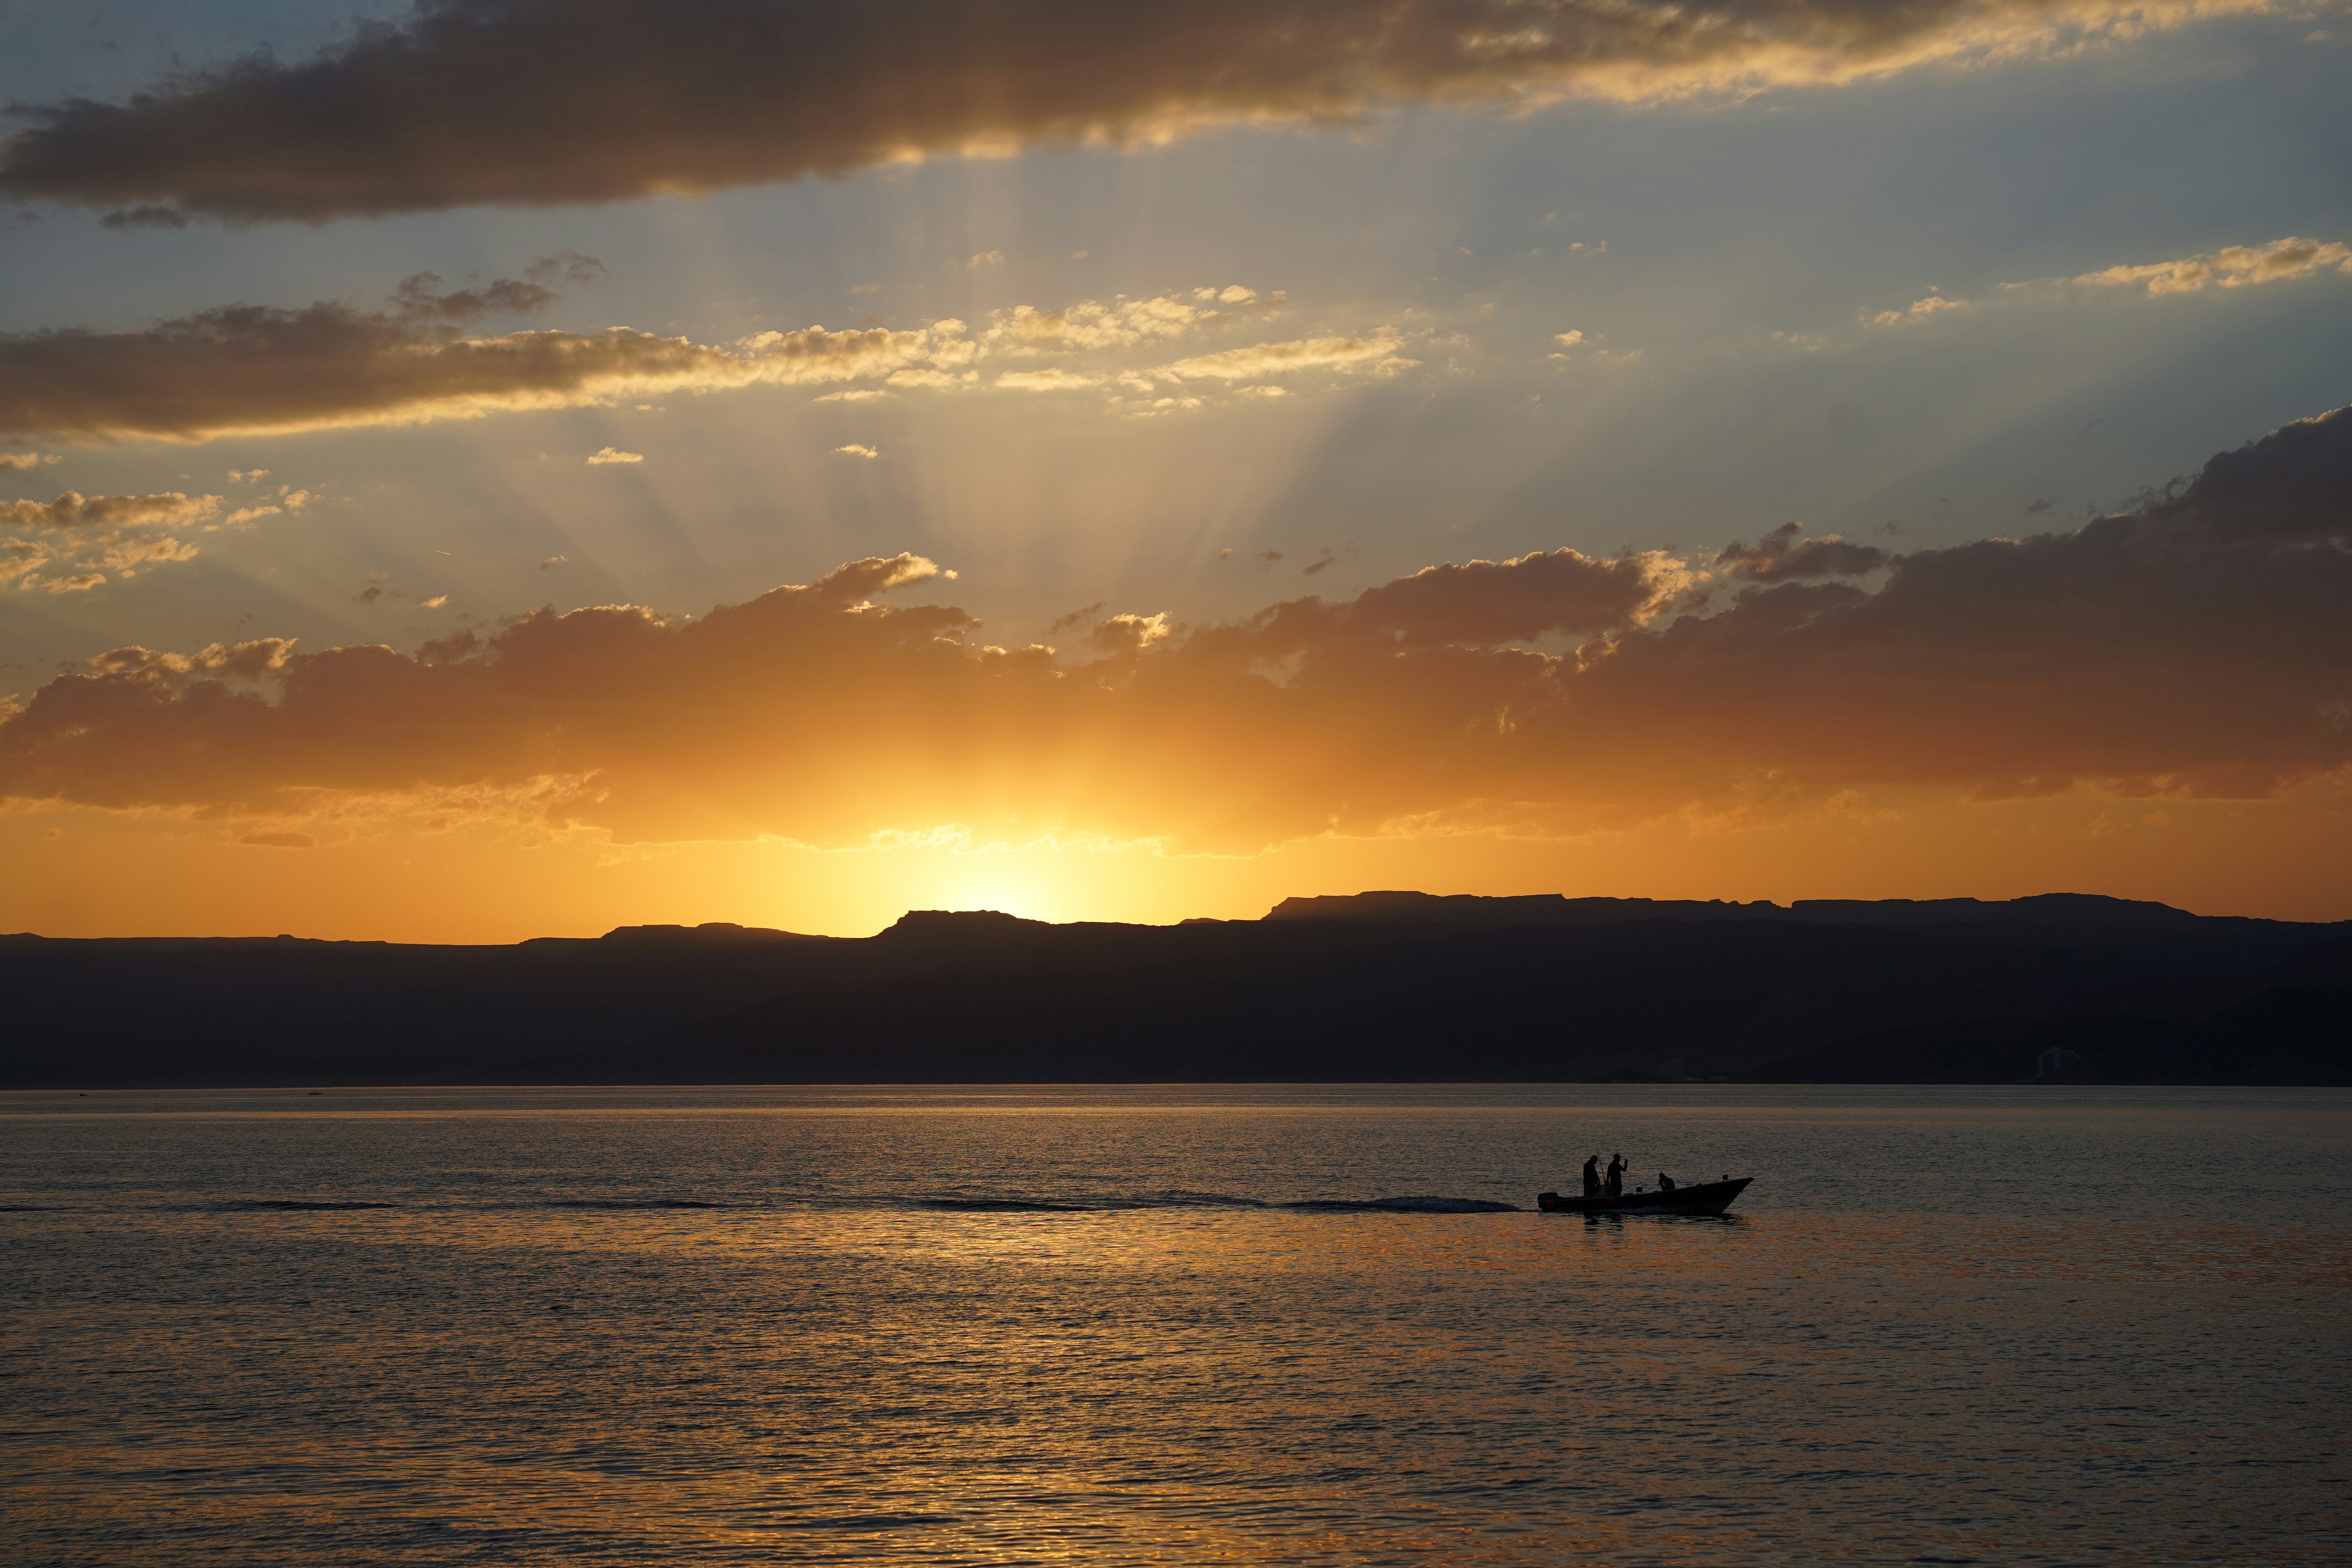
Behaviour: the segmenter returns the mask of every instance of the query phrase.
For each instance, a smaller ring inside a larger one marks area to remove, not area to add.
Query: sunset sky
[[[1282,896],[1383,888],[1723,899],[2114,893],[2223,914],[2352,919],[2352,7],[2307,0],[1693,0],[1070,4],[1070,0],[443,0],[407,12],[233,0],[0,5],[0,931],[496,941],[709,919],[864,935],[910,908],[994,908],[1051,920],[1255,916]]]

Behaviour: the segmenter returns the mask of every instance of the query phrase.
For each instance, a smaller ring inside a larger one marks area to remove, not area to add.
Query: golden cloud
[[[26,500],[0,503],[0,527],[59,531],[76,529],[160,525],[186,525],[202,522],[215,515],[224,500],[220,495],[190,496],[177,491],[141,496],[122,495],[86,497],[69,489],[46,503]]]
[[[1072,650],[985,646],[969,615],[949,605],[877,605],[877,597],[945,575],[922,556],[876,557],[683,623],[625,605],[538,613],[402,652],[378,646],[297,653],[282,639],[214,646],[190,657],[121,648],[47,684],[0,725],[0,796],[297,819],[358,801],[498,798],[539,825],[581,824],[626,841],[777,837],[835,845],[940,826],[1083,833],[1241,851],[1318,832],[1456,824],[1571,833],[1755,797],[1827,799],[1843,789],[1924,785],[1987,797],[2050,793],[2081,781],[2126,795],[2257,796],[2352,767],[2352,411],[2336,411],[2214,458],[2183,492],[2070,532],[1977,542],[1871,562],[1884,586],[1805,580],[1863,566],[1861,558],[1806,561],[1789,533],[1727,554],[1751,580],[1725,606],[1697,607],[1698,572],[1664,552],[1600,559],[1568,551],[1433,567],[1339,601],[1295,598],[1238,621],[1187,628],[1141,612],[1099,617]]]
[[[2302,277],[2330,268],[2352,275],[2352,248],[2346,245],[2290,237],[2255,247],[2234,246],[2175,260],[2138,265],[2121,265],[2073,278],[2074,283],[2102,286],[2143,287],[2149,295],[2199,291],[2208,287],[2237,288]]]
[[[1406,0],[1370,11],[1354,0],[1192,0],[1105,6],[1066,0],[724,0],[687,7],[641,0],[436,0],[403,27],[366,27],[341,47],[294,64],[260,57],[173,79],[120,104],[73,99],[22,110],[32,123],[0,147],[0,196],[115,206],[117,226],[183,226],[191,214],[244,223],[488,205],[592,203],[831,174],[940,153],[999,153],[1040,143],[1157,142],[1210,125],[1253,121],[1350,122],[1391,106],[1434,102],[1517,109],[1575,95],[1627,100],[1855,80],[1927,66],[2065,52],[2221,16],[2287,9],[2284,0],[1918,0],[1900,6],[1841,0],[1696,0],[1685,5],[1604,0]]]
[[[1008,390],[1045,392],[1087,389],[1101,385],[1103,378],[1056,367],[1037,371],[1007,372],[995,377],[992,385]]]
[[[1367,337],[1324,337],[1241,347],[1178,361],[1143,374],[1171,379],[1216,379],[1230,382],[1254,381],[1271,375],[1312,369],[1352,370],[1391,361],[1402,341],[1393,335],[1378,334]]]
[[[2071,277],[2000,284],[2006,295],[2045,305],[2077,297],[2076,289],[2130,289],[2149,297],[2201,291],[2209,288],[2236,289],[2312,276],[2331,270],[2352,277],[2352,246],[2290,237],[2257,246],[2231,246],[2177,259],[2144,264],[2122,264]],[[1917,321],[1946,312],[1972,309],[1971,301],[1934,295],[1915,300],[1908,308],[1864,314],[1872,325],[1889,327]],[[1812,341],[1775,332],[1775,339],[1817,346]]]
[[[0,503],[0,528],[26,531],[34,537],[0,538],[0,584],[14,583],[21,590],[41,589],[54,595],[90,591],[108,582],[108,574],[128,579],[147,566],[186,562],[200,552],[198,547],[169,537],[142,534],[132,531],[166,526],[240,527],[282,510],[274,506],[243,509],[215,523],[224,499],[216,495],[190,496],[181,492],[86,497],[68,490],[47,502],[26,500]],[[298,508],[310,498],[295,491]]]
[[[1873,325],[1890,326],[1928,319],[1939,313],[1967,309],[1969,302],[1937,295],[1932,295],[1916,300],[1906,310],[1882,311],[1872,317]]]
[[[1218,312],[1167,296],[1135,300],[1120,300],[1108,305],[1090,300],[1047,312],[1024,304],[995,314],[985,337],[991,345],[1013,353],[1129,346],[1148,340],[1179,337]]]

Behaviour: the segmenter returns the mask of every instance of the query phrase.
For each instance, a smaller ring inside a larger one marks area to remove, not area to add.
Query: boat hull
[[[1671,1192],[1641,1192],[1625,1194],[1616,1199],[1570,1197],[1549,1192],[1538,1194],[1538,1207],[1544,1212],[1603,1215],[1720,1215],[1754,1179],[1740,1178],[1682,1186]]]

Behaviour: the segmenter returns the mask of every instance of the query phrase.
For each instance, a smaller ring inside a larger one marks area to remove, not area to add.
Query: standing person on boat
[[[1606,1170],[1605,1195],[1612,1200],[1622,1197],[1623,1190],[1623,1180],[1627,1166],[1621,1153],[1614,1153]]]
[[[1589,1157],[1582,1168],[1582,1195],[1586,1200],[1595,1199],[1601,1195],[1601,1181],[1599,1157],[1597,1153]]]

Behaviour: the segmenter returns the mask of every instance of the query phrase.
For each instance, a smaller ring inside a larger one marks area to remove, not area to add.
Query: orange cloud
[[[436,0],[404,27],[362,28],[351,43],[299,64],[257,58],[177,78],[119,105],[76,99],[19,110],[33,123],[0,147],[0,197],[115,206],[114,226],[181,227],[192,214],[237,222],[302,220],[473,205],[602,202],[841,173],[910,158],[1086,141],[1132,145],[1236,121],[1349,122],[1388,107],[1427,101],[1518,108],[1573,94],[1628,100],[1853,80],[1928,65],[2060,52],[2221,15],[2285,9],[2282,0],[1924,0],[1887,6],[1833,0],[1698,0],[1678,6],[1587,0],[1402,0],[1370,13],[1354,0],[1301,0],[1276,8],[1233,0],[1150,0],[1111,7],[1061,0],[990,0],[977,8],[924,0],[729,0],[681,8],[655,0]]]
[[[842,845],[956,824],[1244,850],[1313,834],[1478,826],[1559,835],[1684,814],[1720,822],[1821,805],[1853,788],[1922,787],[1986,799],[2049,794],[2080,783],[2132,796],[2263,796],[2352,766],[2352,411],[2334,412],[2214,458],[2183,492],[2071,532],[1983,542],[1887,559],[1881,588],[1812,580],[1781,534],[1732,558],[1752,579],[1712,614],[1694,609],[1703,573],[1664,552],[1600,560],[1567,551],[1430,568],[1338,602],[1296,598],[1239,621],[1184,628],[1156,614],[1099,619],[1073,653],[982,645],[973,618],[949,605],[878,605],[874,599],[944,575],[921,556],[874,558],[684,623],[625,605],[535,614],[403,652],[370,646],[300,654],[277,640],[214,647],[186,657],[121,648],[48,684],[0,726],[0,795],[290,819],[337,802],[507,801],[517,820],[592,826],[624,841],[776,837]],[[1515,645],[1582,639],[1564,652]]]

